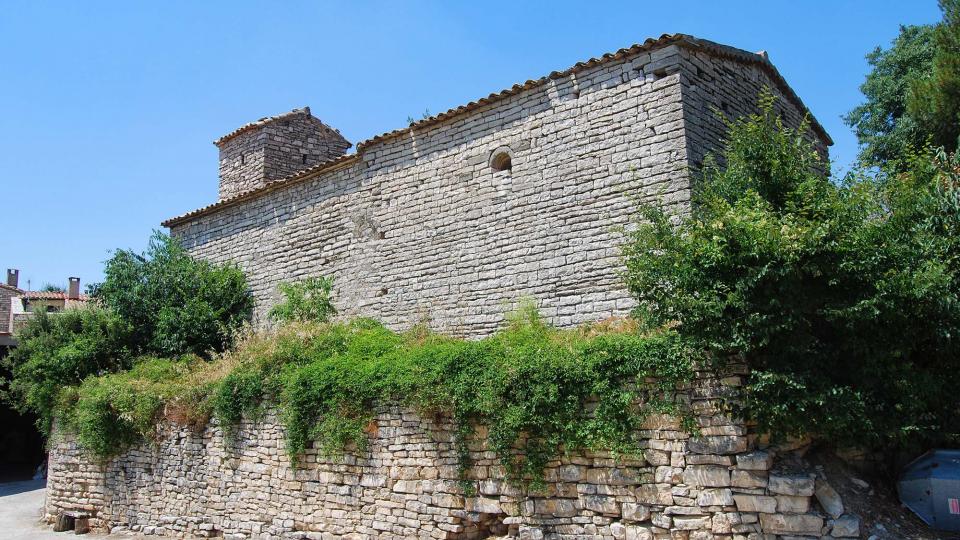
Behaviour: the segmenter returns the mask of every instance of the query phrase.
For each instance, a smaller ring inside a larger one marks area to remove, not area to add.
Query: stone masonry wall
[[[688,145],[690,163],[696,169],[701,166],[706,155],[718,149],[718,142],[727,134],[723,119],[732,120],[757,112],[757,99],[763,89],[770,89],[778,99],[775,105],[775,112],[783,118],[786,125],[795,127],[800,125],[804,118],[804,112],[795,107],[778,91],[775,83],[768,74],[761,70],[744,70],[741,63],[704,52],[685,49],[681,52],[685,60],[681,65],[685,115],[687,128],[686,136]],[[825,165],[828,157],[826,141],[811,132],[811,138]]]
[[[294,468],[284,449],[284,435],[273,410],[259,423],[245,422],[232,440],[214,423],[199,432],[173,425],[159,431],[157,443],[132,449],[103,464],[87,456],[67,433],[56,433],[50,451],[46,519],[51,522],[66,511],[86,513],[94,530],[129,530],[150,535],[244,539],[388,539],[417,538],[462,539],[506,535],[525,539],[650,540],[761,540],[808,538],[850,534],[811,506],[814,478],[809,474],[777,472],[771,452],[754,449],[755,441],[743,424],[722,414],[720,400],[742,385],[742,372],[718,377],[704,371],[681,394],[700,425],[700,436],[692,439],[672,416],[652,416],[638,435],[643,457],[615,459],[605,453],[571,453],[551,463],[546,472],[546,489],[540,493],[526,493],[504,481],[498,458],[476,439],[471,446],[474,463],[471,476],[477,492],[466,497],[458,482],[451,424],[443,419],[421,417],[411,411],[385,407],[369,427],[369,449],[336,459],[324,458],[312,449]]]
[[[238,194],[243,191],[255,188],[264,184],[264,172],[266,156],[266,146],[265,141],[267,134],[263,131],[249,131],[238,135],[220,147],[219,158],[219,199],[222,200]]]
[[[0,334],[11,334],[13,325],[12,314],[12,307],[11,302],[19,295],[16,291],[4,287],[0,287]]]
[[[700,113],[706,94],[690,89],[721,85],[744,95],[734,103],[736,113],[747,111],[764,76],[759,66],[720,60],[715,72],[690,66],[692,51],[674,44],[594,66],[499,100],[443,122],[360,146],[357,156],[337,168],[171,226],[193,254],[216,262],[235,261],[243,267],[255,295],[257,323],[265,325],[264,315],[279,298],[277,284],[318,275],[335,276],[337,305],[345,316],[372,316],[395,328],[426,318],[440,332],[477,337],[494,331],[517,300],[532,296],[549,322],[562,327],[627,313],[634,304],[617,274],[621,227],[629,226],[638,200],[655,200],[683,212],[689,201],[691,155],[717,146],[720,135]],[[490,165],[491,153],[504,146],[512,153],[512,171],[494,171]]]
[[[351,145],[337,132],[310,115],[309,107],[292,111],[276,119],[270,119],[255,129],[249,129],[218,143],[220,149],[219,164],[220,187],[218,196],[221,200],[261,187],[271,181],[288,176],[317,164],[342,156]]]

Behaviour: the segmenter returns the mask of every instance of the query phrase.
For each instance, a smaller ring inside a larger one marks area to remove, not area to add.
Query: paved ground
[[[55,533],[47,526],[41,525],[40,520],[45,494],[45,481],[30,480],[0,483],[0,537],[9,540],[65,540],[73,538],[98,539],[116,538],[118,537],[89,534],[78,538],[71,532]]]

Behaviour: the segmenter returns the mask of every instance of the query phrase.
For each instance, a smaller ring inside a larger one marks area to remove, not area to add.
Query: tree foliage
[[[269,313],[271,319],[280,323],[313,321],[318,322],[326,322],[337,312],[331,300],[331,294],[333,283],[333,279],[329,277],[317,277],[308,279],[295,283],[281,283],[278,287],[285,299],[274,306]]]
[[[72,309],[53,315],[40,311],[35,312],[28,323],[17,335],[19,343],[2,362],[11,377],[5,382],[3,397],[19,411],[38,415],[38,425],[44,434],[48,433],[60,390],[65,387],[79,384],[84,378],[129,368],[131,361],[129,346],[132,332],[129,325],[114,313],[96,306]]]
[[[250,318],[253,303],[242,272],[233,265],[218,266],[191,258],[174,240],[157,232],[144,255],[119,249],[106,264],[104,281],[91,287],[94,300],[89,306],[51,314],[36,312],[17,336],[19,344],[4,361],[8,377],[3,381],[3,398],[20,411],[36,414],[41,432],[48,433],[55,410],[64,390],[78,385],[87,378],[127,370],[143,355],[157,355],[175,358],[185,354],[206,355],[229,348],[239,328]]]
[[[940,5],[943,12],[943,21],[932,30],[933,55],[929,73],[913,81],[908,97],[907,109],[909,114],[929,137],[929,141],[933,146],[943,148],[948,152],[956,152],[958,139],[960,135],[960,0],[941,0]]]
[[[922,148],[927,141],[927,133],[922,122],[908,110],[908,103],[911,99],[912,87],[919,81],[926,77],[932,68],[934,55],[934,29],[932,26],[902,26],[899,34],[889,49],[875,48],[866,58],[873,68],[860,88],[867,101],[846,114],[845,120],[855,131],[861,145],[860,160],[868,165],[877,165],[899,160],[913,149]]]
[[[959,440],[960,421],[957,417],[960,376],[960,237],[956,236],[960,222],[955,167],[924,154],[910,159],[911,174],[894,175],[881,182],[865,174],[836,185],[817,173],[816,154],[801,129],[787,129],[773,112],[771,96],[762,99],[761,113],[732,122],[724,149],[726,169],[707,162],[690,216],[672,217],[652,205],[642,208],[645,221],[632,233],[625,254],[627,284],[638,301],[637,315],[653,324],[675,324],[677,332],[693,346],[709,351],[717,360],[741,356],[753,367],[743,412],[777,434],[818,433],[840,444],[866,444],[889,450]]]
[[[175,239],[158,232],[152,238],[146,253],[139,254],[129,250],[117,250],[104,266],[105,281],[92,287],[92,296],[107,309],[112,311],[129,324],[133,332],[133,348],[136,353],[169,356],[191,353],[204,356],[213,351],[222,351],[229,347],[238,329],[251,318],[253,299],[241,270],[233,264],[217,265],[191,257]]]

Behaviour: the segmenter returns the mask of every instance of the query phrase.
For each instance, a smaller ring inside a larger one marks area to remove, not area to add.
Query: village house
[[[19,288],[19,269],[7,269],[7,275],[6,284],[0,284],[0,347],[12,347],[16,345],[14,335],[29,319],[33,314],[41,310],[48,313],[58,313],[70,308],[82,305],[89,301],[89,296],[80,293],[80,277],[70,277],[67,291],[32,291]]]

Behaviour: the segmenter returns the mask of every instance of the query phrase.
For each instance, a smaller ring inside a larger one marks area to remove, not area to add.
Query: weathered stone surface
[[[773,496],[759,495],[733,494],[733,497],[738,510],[742,512],[751,512],[772,513],[776,512],[777,506],[777,501]]]
[[[647,521],[650,517],[650,508],[646,505],[634,503],[622,503],[621,514],[624,521],[631,522],[640,522]]]
[[[770,469],[773,463],[773,455],[768,452],[759,450],[743,454],[737,456],[737,467],[743,470],[762,471],[766,471]]]
[[[482,497],[473,497],[465,499],[465,509],[472,512],[499,514],[502,510],[498,499]]]
[[[763,532],[771,534],[787,535],[820,536],[823,526],[823,519],[818,516],[807,514],[774,514],[764,513],[760,515],[760,521]]]
[[[770,492],[778,494],[811,497],[814,493],[814,479],[812,475],[800,476],[790,475],[770,474],[767,486]]]
[[[845,515],[835,520],[831,531],[831,536],[839,538],[858,537],[860,536],[860,520],[855,516],[849,515]]]
[[[649,527],[639,526],[627,526],[626,531],[625,540],[654,540],[654,535]]]
[[[810,497],[802,496],[776,495],[777,505],[777,511],[783,513],[805,513],[809,511],[811,498]]]
[[[620,514],[620,508],[615,498],[606,496],[594,495],[585,495],[582,499],[584,508],[601,514],[618,515]]]
[[[730,485],[730,472],[727,468],[718,466],[697,465],[687,467],[682,474],[683,483],[690,486],[703,487],[726,487]]]
[[[708,436],[692,438],[688,443],[688,447],[691,452],[699,454],[734,454],[746,451],[748,448],[748,441],[746,437],[740,436]]]
[[[825,479],[818,477],[815,482],[815,496],[821,507],[827,514],[834,518],[838,518],[844,513],[844,507],[841,499],[839,495],[836,491]]]
[[[704,489],[697,498],[697,504],[700,506],[729,506],[734,504],[733,494],[730,489],[722,488],[720,489]]]
[[[743,470],[733,470],[731,473],[731,485],[735,487],[744,488],[766,488],[768,481],[768,473],[765,471]]]
[[[710,517],[673,517],[673,529],[681,531],[690,531],[701,530],[710,528]]]

